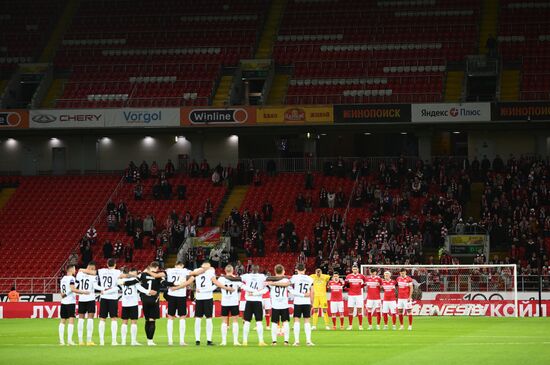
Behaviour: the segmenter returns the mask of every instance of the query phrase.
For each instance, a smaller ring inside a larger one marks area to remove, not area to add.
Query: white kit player
[[[87,339],[86,346],[95,346],[95,344],[92,340],[94,327],[93,320],[96,311],[95,292],[97,290],[102,291],[104,288],[99,285],[96,271],[95,263],[91,260],[85,270],[81,269],[76,276],[77,288],[88,292],[88,294],[80,294],[78,300],[78,315],[79,317],[77,327],[78,337],[80,345],[84,345],[83,339],[84,323],[84,319],[87,318],[86,328],[87,332]]]
[[[236,277],[234,275],[234,269],[232,265],[227,265],[225,268],[225,277],[218,278],[218,281],[225,286],[235,289],[234,291],[221,290],[222,295],[221,304],[221,317],[222,321],[221,328],[221,335],[222,339],[221,346],[226,346],[227,342],[227,335],[229,324],[231,321],[232,323],[233,346],[238,346],[242,345],[238,342],[239,330],[238,322],[239,316],[239,304],[240,294],[238,290],[242,288],[245,285],[240,281],[235,281]]]
[[[256,328],[259,342],[259,346],[266,346],[263,337],[263,305],[262,295],[266,292],[265,283],[267,277],[263,274],[259,273],[259,269],[258,265],[252,265],[252,272],[241,276],[240,279],[249,288],[255,292],[246,291],[245,297],[246,301],[245,309],[243,319],[244,319],[243,332],[243,346],[247,346],[248,342],[248,337],[250,329],[250,322],[253,316],[256,322]]]
[[[73,341],[74,322],[75,316],[76,298],[75,294],[85,295],[90,293],[87,291],[76,289],[76,282],[74,276],[76,270],[75,265],[69,265],[67,268],[66,274],[61,280],[60,284],[62,300],[61,299],[59,333],[59,341],[60,345],[65,345],[64,335],[65,325],[68,321],[67,328],[67,345],[72,346],[76,344]]]
[[[122,288],[122,293],[121,302],[122,306],[121,317],[122,321],[121,330],[121,345],[126,345],[128,329],[128,321],[131,321],[131,327],[130,331],[131,335],[131,346],[140,346],[141,344],[137,342],[137,333],[138,329],[137,325],[137,321],[139,317],[138,304],[140,300],[139,292],[147,295],[151,295],[151,292],[146,290],[136,279],[138,275],[137,269],[133,268],[126,273],[128,277],[123,279],[119,279],[118,283]],[[135,283],[132,285],[124,285],[124,283],[130,281]]]
[[[179,317],[179,342],[180,346],[185,346],[185,337],[186,325],[185,318],[187,314],[187,287],[194,281],[194,277],[189,275],[192,272],[185,268],[181,261],[176,261],[174,268],[166,269],[166,280],[175,286],[170,287],[166,295],[166,299],[168,303],[167,320],[167,328],[168,344],[169,346],[173,345],[173,323],[175,317]]]
[[[234,289],[223,285],[216,278],[215,269],[211,267],[210,262],[204,262],[200,268],[193,271],[189,274],[195,277],[195,302],[196,306],[195,313],[195,342],[198,347],[200,345],[201,331],[201,321],[204,316],[206,319],[206,328],[207,346],[213,346],[212,338],[213,330],[213,324],[212,319],[214,306],[213,297],[213,293],[217,286],[218,287],[230,291],[234,291]]]
[[[271,285],[272,281],[266,282],[269,286],[269,291],[272,309],[272,321],[271,325],[272,345],[276,347],[278,333],[280,332],[279,323],[282,323],[282,326],[284,338],[284,345],[288,346],[289,342],[290,330],[289,323],[290,319],[289,308],[289,299],[288,294],[290,287],[282,285],[290,285],[290,280],[284,276],[285,272],[283,265],[277,264],[274,269],[275,271],[275,277],[267,279],[275,281],[276,280],[279,285]]]
[[[103,293],[100,298],[100,312],[99,316],[100,320],[98,327],[100,346],[104,346],[104,341],[106,318],[110,317],[111,323],[111,336],[112,338],[111,345],[114,346],[118,345],[117,340],[118,324],[117,320],[118,316],[118,304],[119,292],[117,284],[121,274],[120,270],[116,269],[116,263],[115,259],[111,258],[107,260],[107,268],[99,269],[97,273],[100,285],[105,288],[111,288]]]

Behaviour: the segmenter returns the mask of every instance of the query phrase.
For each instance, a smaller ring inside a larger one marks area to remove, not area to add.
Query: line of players
[[[260,346],[266,346],[263,337],[263,296],[269,292],[271,307],[271,324],[272,344],[276,346],[278,334],[282,331],[285,345],[289,345],[290,329],[289,296],[294,297],[294,346],[300,345],[301,318],[304,318],[304,329],[307,345],[312,347],[310,318],[312,301],[314,297],[313,279],[305,274],[305,265],[298,265],[295,275],[287,279],[283,265],[275,265],[275,275],[269,277],[260,273],[258,266],[253,266],[251,273],[238,276],[233,275],[233,266],[226,266],[224,275],[217,278],[214,270],[207,261],[198,269],[191,271],[184,268],[182,262],[177,262],[174,268],[161,272],[157,262],[153,262],[140,274],[135,268],[122,272],[116,268],[116,262],[112,259],[107,262],[107,268],[97,270],[93,262],[76,274],[75,266],[69,266],[60,284],[62,297],[60,310],[59,339],[61,345],[75,345],[73,337],[77,298],[78,294],[78,320],[77,325],[78,341],[80,345],[95,346],[93,338],[96,291],[100,293],[99,333],[100,345],[105,345],[105,328],[107,317],[111,320],[112,345],[117,346],[119,292],[121,292],[122,311],[121,344],[126,346],[129,322],[130,328],[131,345],[138,346],[137,337],[138,303],[141,298],[148,346],[156,346],[153,340],[156,327],[156,320],[160,317],[159,294],[164,291],[168,304],[167,323],[168,344],[173,346],[173,333],[174,319],[179,317],[179,331],[180,345],[184,345],[187,308],[187,288],[195,283],[195,343],[200,346],[202,321],[205,317],[207,345],[212,345],[213,324],[212,320],[214,306],[213,293],[217,288],[221,289],[222,345],[226,345],[229,323],[232,316],[233,345],[239,346],[239,290],[245,293],[243,336],[242,345],[247,346],[251,322],[254,318]],[[86,342],[84,342],[84,327],[86,319]],[[67,342],[65,342],[65,327],[67,327]]]
[[[330,290],[330,310],[332,317],[332,329],[336,329],[337,313],[340,320],[340,328],[344,329],[344,303],[343,292],[347,288],[348,297],[347,301],[349,313],[348,317],[349,323],[347,330],[351,330],[354,316],[358,319],[359,329],[363,331],[363,312],[366,308],[368,324],[368,330],[372,330],[373,316],[376,317],[376,328],[380,329],[381,315],[384,320],[384,329],[388,328],[388,316],[391,316],[393,329],[396,330],[396,318],[398,314],[400,325],[399,329],[403,331],[404,315],[408,316],[408,330],[412,330],[412,307],[413,279],[407,275],[406,269],[401,269],[398,277],[393,281],[391,272],[386,271],[383,278],[378,277],[377,268],[371,268],[368,276],[359,273],[358,265],[354,265],[351,273],[346,276],[345,281],[340,278],[338,273],[333,274],[332,278],[328,275],[323,275],[319,269],[311,276],[314,281],[314,290],[315,294],[313,308],[314,312],[313,325],[315,330],[319,309],[323,312],[326,328],[328,329],[327,303],[325,286]],[[363,293],[366,287],[366,306]]]

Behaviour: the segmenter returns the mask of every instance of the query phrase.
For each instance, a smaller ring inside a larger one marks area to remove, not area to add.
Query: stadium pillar
[[[418,155],[421,160],[426,161],[431,161],[432,155],[432,134],[429,132],[420,132],[416,134],[418,139]]]

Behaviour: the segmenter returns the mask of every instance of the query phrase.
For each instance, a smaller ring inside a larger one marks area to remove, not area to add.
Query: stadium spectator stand
[[[71,26],[64,38],[55,58],[56,69],[73,71],[62,96],[55,105],[60,108],[79,107],[112,107],[129,106],[138,107],[155,106],[208,105],[221,75],[221,66],[236,66],[240,59],[252,57],[255,43],[261,29],[267,8],[266,1],[231,0],[227,1],[187,1],[183,7],[180,1],[171,0],[162,2],[146,1],[106,1],[103,7],[101,1],[83,1]]]

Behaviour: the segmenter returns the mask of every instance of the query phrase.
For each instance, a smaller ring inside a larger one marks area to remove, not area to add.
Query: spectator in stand
[[[110,213],[115,211],[116,210],[116,206],[114,202],[111,200],[109,200],[107,204],[106,209],[107,213]]]
[[[143,247],[143,237],[142,230],[139,226],[137,229],[136,227],[133,237],[134,248],[137,249],[142,249]]]
[[[328,192],[327,195],[327,203],[329,208],[334,208],[335,206],[335,200],[336,194],[333,192]]]
[[[207,219],[209,220],[209,224],[212,225],[214,223],[212,222],[213,216],[213,207],[210,199],[208,197],[207,199],[204,206],[204,210],[205,224]]]
[[[148,215],[147,215],[143,221],[143,235],[146,236],[152,237],[154,234],[155,228],[155,224],[154,217],[150,214]]]
[[[328,193],[325,188],[326,187],[322,187],[319,194],[319,205],[321,208],[325,208],[328,207]]]
[[[7,296],[8,296],[8,301],[11,302],[19,302],[20,298],[20,296],[18,292],[16,291],[16,287],[14,286],[12,286],[10,291]]]
[[[221,184],[221,177],[217,170],[214,170],[212,174],[212,175],[211,179],[214,186],[220,186]]]
[[[305,200],[302,194],[303,193],[299,193],[295,201],[295,208],[297,212],[304,212],[305,210]]]
[[[112,257],[113,257],[113,246],[110,241],[111,240],[106,240],[103,246],[103,255],[104,259],[108,259]]]
[[[82,267],[86,267],[87,266],[89,262],[93,260],[93,254],[91,246],[87,240],[83,240],[80,245],[81,256],[82,260]]]
[[[92,226],[87,230],[86,235],[86,236],[90,244],[93,245],[97,242],[97,231],[94,226]]]
[[[336,194],[335,201],[335,207],[340,208],[342,208],[346,206],[346,199],[345,194],[341,186],[339,188]]]
[[[167,178],[169,178],[173,176],[175,172],[175,168],[173,163],[172,163],[171,159],[168,159],[167,163],[166,163],[164,171]]]
[[[150,168],[150,174],[153,179],[158,178],[159,174],[159,169],[158,165],[156,161],[153,161],[153,162]]]
[[[491,164],[489,160],[485,154],[481,162],[481,169],[484,177],[486,175],[489,170],[491,166]]]
[[[311,252],[311,246],[309,240],[307,236],[304,236],[301,247],[301,251],[304,252],[305,255],[309,257]]]
[[[501,157],[497,154],[493,161],[493,168],[494,172],[499,173],[503,172],[504,168],[504,163]]]
[[[141,178],[143,179],[147,179],[149,176],[149,167],[146,161],[144,159],[141,164],[139,169]]]
[[[199,166],[197,162],[193,159],[190,164],[189,167],[189,173],[191,177],[198,177],[199,175]]]
[[[493,36],[495,35],[490,34],[487,39],[486,42],[487,56],[490,58],[497,58],[498,56],[498,46],[497,39]]]
[[[134,188],[134,200],[138,201],[143,199],[143,186],[141,183],[137,183]]]
[[[313,209],[313,201],[310,193],[308,192],[305,197],[304,206],[304,211],[308,213],[311,213]]]
[[[288,241],[290,248],[291,251],[294,252],[299,252],[300,248],[299,245],[300,241],[296,231],[293,230],[290,236]]]
[[[266,200],[262,208],[262,212],[264,217],[264,221],[269,222],[272,220],[273,212],[273,208],[270,202]]]
[[[161,184],[161,190],[163,198],[163,199],[167,200],[171,200],[172,194],[172,187],[168,180],[163,180]]]
[[[125,224],[125,229],[127,236],[133,236],[134,232],[134,228],[135,224],[134,223],[134,219],[132,215],[130,214],[129,214],[126,219]]]
[[[305,188],[306,190],[310,190],[314,188],[314,179],[313,175],[311,171],[308,171],[305,176]]]
[[[119,219],[119,221],[125,220],[128,211],[126,203],[122,200],[120,200],[118,205],[117,208],[118,215]]]
[[[155,262],[156,260],[159,264],[160,268],[164,269],[164,251],[162,247],[163,246],[159,246],[156,251],[155,258]]]
[[[203,159],[203,160],[200,165],[199,170],[200,170],[199,172],[201,176],[201,177],[205,178],[209,176],[210,171],[210,167],[206,159]]]
[[[76,254],[76,250],[73,250],[69,256],[68,259],[68,265],[73,265],[78,266],[78,264],[79,258],[77,252]]]
[[[203,213],[201,212],[197,215],[196,222],[196,227],[198,228],[205,227],[206,225],[206,219]]]
[[[253,180],[253,184],[256,186],[260,186],[261,184],[261,174],[259,170],[257,168],[254,173]]]
[[[108,231],[113,232],[117,231],[118,229],[118,225],[117,216],[111,211],[107,216],[107,221]]]
[[[125,262],[128,263],[132,262],[133,260],[133,248],[128,242],[124,247],[124,252]]]
[[[121,241],[119,240],[117,240],[114,245],[113,248],[113,256],[116,258],[122,257],[121,256],[123,252],[123,245]]]

